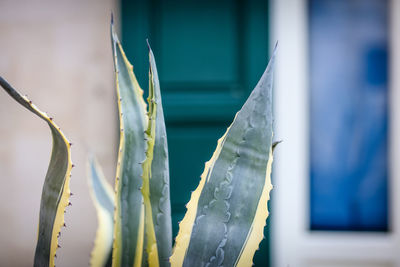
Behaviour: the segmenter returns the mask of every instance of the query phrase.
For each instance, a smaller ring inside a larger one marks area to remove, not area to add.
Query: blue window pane
[[[383,0],[309,0],[310,68],[310,221],[312,230],[388,231],[388,226],[388,102],[387,96],[388,92],[388,24],[388,2]]]

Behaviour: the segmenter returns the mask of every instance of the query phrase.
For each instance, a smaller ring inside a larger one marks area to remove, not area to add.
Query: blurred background
[[[42,109],[52,116],[73,144],[72,155],[75,166],[71,178],[72,206],[67,209],[66,220],[67,228],[63,229],[56,262],[56,266],[87,266],[97,225],[95,210],[90,199],[86,176],[86,156],[92,152],[97,156],[109,181],[113,184],[118,138],[117,111],[109,30],[110,12],[114,13],[117,28],[127,55],[144,91],[148,88],[148,52],[145,40],[149,39],[156,57],[162,91],[170,154],[171,194],[174,237],[186,210],[184,206],[198,183],[204,164],[211,156],[217,141],[256,84],[267,64],[271,49],[279,41],[274,93],[275,140],[283,140],[276,151],[273,174],[274,187],[265,238],[255,256],[255,266],[327,266],[331,267],[386,266],[400,266],[400,211],[400,168],[400,81],[395,72],[400,66],[400,0],[225,0],[211,1],[113,0],[27,1],[1,0],[0,5],[1,60],[0,74]],[[51,151],[51,137],[47,126],[0,91],[0,171],[2,178],[0,189],[0,212],[2,220],[0,231],[0,266],[31,266],[33,261],[41,190]]]

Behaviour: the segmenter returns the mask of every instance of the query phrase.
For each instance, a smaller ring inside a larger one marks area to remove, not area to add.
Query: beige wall
[[[97,224],[95,212],[89,196],[86,175],[86,158],[88,151],[93,151],[99,159],[110,182],[114,175],[115,150],[117,141],[113,73],[109,33],[110,12],[116,9],[115,0],[66,0],[62,1],[2,0],[0,4],[0,74],[23,94],[27,94],[37,106],[51,115],[73,144],[72,159],[76,166],[73,170],[71,182],[72,206],[67,209],[66,218],[67,228],[62,230],[60,244],[62,248],[57,251],[56,266],[87,266]],[[51,136],[47,125],[15,102],[4,92],[0,90],[0,262],[0,266],[32,266],[35,246],[41,189],[49,160],[51,149]]]

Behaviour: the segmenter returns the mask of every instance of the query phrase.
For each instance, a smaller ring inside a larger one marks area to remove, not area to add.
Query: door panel
[[[192,82],[230,83],[239,77],[237,72],[239,63],[238,47],[239,43],[238,36],[236,14],[237,10],[233,1],[199,1],[195,3],[190,1],[174,1],[161,1],[161,21],[159,26],[161,42],[160,51],[160,67],[165,71],[159,75],[165,83],[174,82]],[[187,18],[190,13],[190,19]]]
[[[163,100],[167,130],[170,160],[171,193],[173,228],[174,238],[178,230],[178,223],[183,217],[186,210],[185,205],[189,201],[191,192],[197,187],[205,162],[210,159],[219,139],[232,121],[235,115],[259,79],[268,62],[268,10],[266,1],[227,1],[187,1],[169,0],[135,1],[121,0],[122,22],[122,42],[142,88],[147,92],[148,74],[148,52],[144,40],[148,38],[154,52],[157,63]],[[268,262],[267,242],[263,241],[260,251],[256,253],[256,266],[267,266]]]

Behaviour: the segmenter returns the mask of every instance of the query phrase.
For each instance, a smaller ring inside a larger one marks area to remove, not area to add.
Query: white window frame
[[[276,150],[273,171],[274,190],[272,194],[271,253],[273,267],[344,266],[400,266],[400,0],[389,1],[389,57],[389,181],[389,233],[309,231],[309,117],[308,62],[308,17],[306,0],[270,0],[270,16],[271,47],[279,40],[278,54],[276,61],[274,95],[275,139],[284,141]]]

